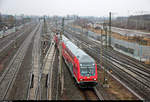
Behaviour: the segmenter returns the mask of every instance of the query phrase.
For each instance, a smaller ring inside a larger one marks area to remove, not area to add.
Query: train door
[[[70,61],[68,65],[69,65],[69,68],[73,77],[74,77],[73,72],[73,65]]]
[[[75,62],[74,66],[73,70],[74,69],[75,76],[77,77],[78,75],[78,71],[77,64]]]

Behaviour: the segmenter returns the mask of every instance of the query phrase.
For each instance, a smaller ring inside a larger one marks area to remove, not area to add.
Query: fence
[[[137,44],[138,43],[133,43],[122,40],[116,39],[113,37],[111,39],[111,44],[114,49],[122,53],[134,58],[138,60],[145,61],[150,61],[150,46],[146,46]],[[93,32],[89,31],[88,31],[87,35],[89,36],[87,37],[90,37],[96,40],[100,40],[101,36],[100,34],[97,34]]]

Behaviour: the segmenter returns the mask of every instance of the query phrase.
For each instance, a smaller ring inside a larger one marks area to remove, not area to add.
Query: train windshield
[[[80,64],[80,72],[81,76],[95,76],[95,64]]]

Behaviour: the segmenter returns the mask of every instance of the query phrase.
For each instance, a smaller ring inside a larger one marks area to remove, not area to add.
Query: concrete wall
[[[8,29],[8,30],[4,32],[5,31],[0,31],[0,38],[3,38],[1,37],[6,36],[14,32],[15,32],[15,27],[14,27],[10,29]],[[22,25],[18,26],[17,25],[16,29],[20,29],[24,26]]]
[[[141,59],[143,61],[149,60],[150,58],[150,46],[146,46],[140,45],[136,43],[127,42],[127,41],[120,40],[113,38],[111,39],[112,43],[112,46],[115,47],[115,44],[118,44],[127,48],[133,49],[134,51],[134,53],[129,55],[131,55],[131,56],[136,58],[137,59]]]
[[[122,40],[116,39],[112,37],[111,39],[112,47],[116,50],[122,53],[134,58],[138,60],[145,61],[150,61],[150,46],[146,46],[140,45],[136,43],[133,43]],[[84,32],[87,36],[92,38],[96,40],[100,40],[101,36],[100,34],[95,33],[91,31],[87,31],[89,32]],[[128,49],[133,50],[133,54],[129,53],[115,47],[115,44],[117,44],[121,46],[122,46],[127,49],[130,48]],[[72,28],[72,30],[74,30],[78,32],[82,32],[82,30],[78,28]]]
[[[133,43],[122,40],[116,39],[112,37],[111,39],[112,47],[116,50],[120,52],[136,59],[144,61],[150,61],[150,46],[146,46],[140,45],[136,43]],[[126,52],[122,50],[115,47],[115,44],[117,44],[124,47],[128,49],[129,48],[133,50],[134,51],[133,54],[129,53]],[[101,36],[100,34],[97,34],[93,32],[89,31],[87,35],[90,37],[94,38],[95,40],[99,40]]]

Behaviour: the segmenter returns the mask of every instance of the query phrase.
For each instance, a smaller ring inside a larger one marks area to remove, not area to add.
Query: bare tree
[[[2,17],[0,12],[0,24],[2,21]]]
[[[2,22],[2,16],[0,12],[0,29],[1,31],[3,27]]]

